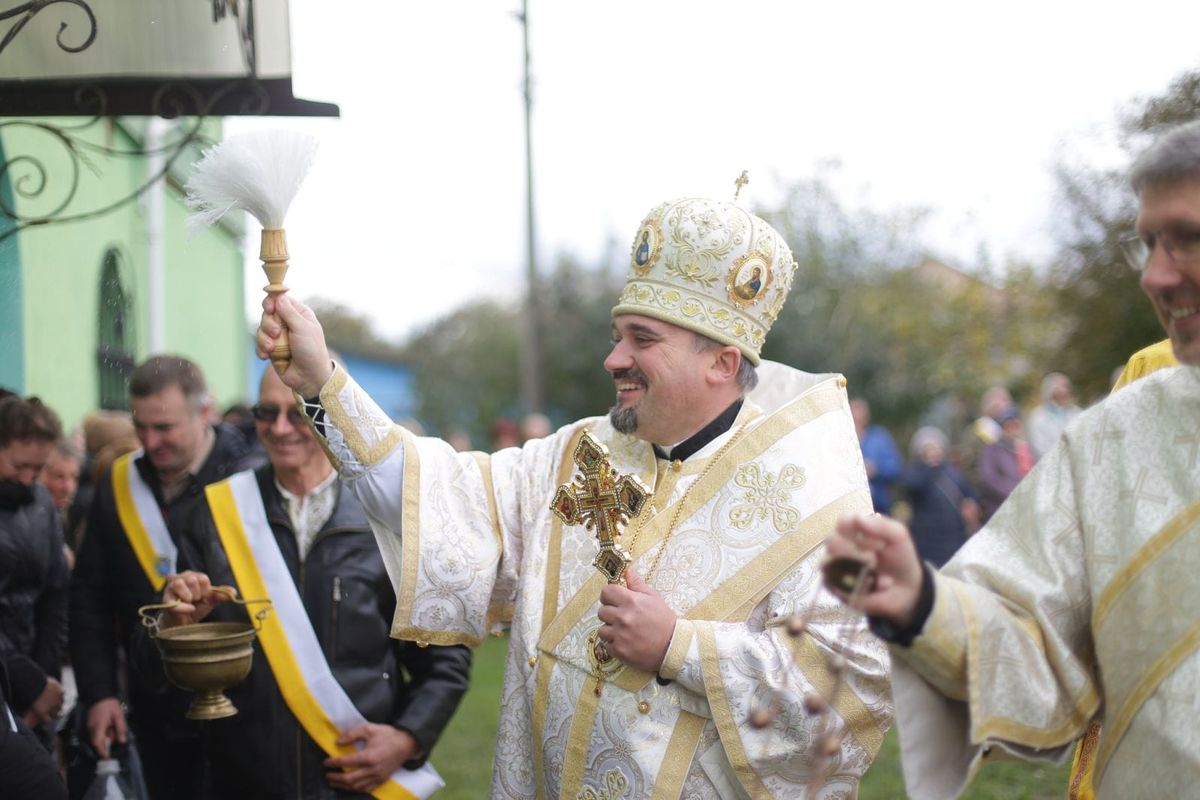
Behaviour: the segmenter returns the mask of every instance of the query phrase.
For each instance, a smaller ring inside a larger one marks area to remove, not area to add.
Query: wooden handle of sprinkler
[[[273,298],[277,299],[289,290],[283,281],[289,267],[286,235],[284,229],[263,229],[261,238],[260,255],[263,269],[267,276],[269,283],[263,290]],[[281,319],[276,315],[281,327],[281,331],[271,356],[272,365],[281,376],[290,362],[290,348],[288,338],[288,332]]]

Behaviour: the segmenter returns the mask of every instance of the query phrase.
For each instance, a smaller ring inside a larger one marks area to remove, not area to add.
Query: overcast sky
[[[1161,92],[1177,74],[1200,67],[1200,4],[1151,0],[1133,4],[1081,2],[859,2],[627,0],[592,2],[530,0],[538,249],[543,269],[562,251],[592,262],[614,252],[623,259],[642,215],[664,199],[694,193],[727,197],[740,170],[750,170],[749,201],[769,205],[781,186],[814,175],[825,162],[837,161],[836,184],[846,203],[874,208],[928,207],[933,213],[924,238],[929,250],[954,263],[970,266],[983,243],[998,263],[1010,256],[1044,260],[1052,251],[1053,161],[1084,149],[1091,158],[1118,159],[1110,144],[1114,116],[1130,99]],[[326,296],[367,312],[386,336],[401,336],[477,295],[515,297],[522,285],[525,256],[522,49],[518,0],[448,0],[420,3],[374,0],[332,5],[321,0],[291,0],[292,52],[296,96],[340,104],[340,120],[230,120],[229,133],[249,127],[302,127],[321,138],[319,156],[287,219],[292,268],[287,280],[299,297]],[[256,309],[264,276],[256,266],[247,270],[248,306]]]

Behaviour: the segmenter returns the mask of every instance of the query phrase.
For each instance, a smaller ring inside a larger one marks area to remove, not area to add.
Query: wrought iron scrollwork
[[[0,181],[9,179],[14,198],[36,207],[34,211],[21,214],[0,195],[0,212],[15,223],[0,235],[0,242],[30,227],[47,224],[79,221],[99,217],[134,201],[170,172],[175,163],[192,147],[211,143],[202,132],[202,124],[212,108],[232,93],[244,93],[241,103],[243,114],[265,113],[269,98],[255,81],[240,80],[227,83],[207,96],[192,85],[177,83],[164,84],[153,96],[153,115],[170,119],[181,118],[186,120],[172,131],[170,140],[157,147],[123,147],[95,142],[103,137],[86,135],[95,132],[107,116],[107,98],[102,88],[83,86],[75,94],[80,110],[87,109],[93,118],[72,126],[54,125],[36,121],[17,119],[0,122],[0,132],[7,128],[22,128],[48,138],[54,145],[54,152],[65,164],[64,168],[51,170],[44,159],[26,154],[16,155],[0,166]],[[139,183],[132,193],[93,209],[69,213],[68,209],[77,195],[86,170],[99,177],[102,173],[100,160],[137,159],[152,155],[163,157],[163,167]],[[51,174],[62,179],[52,182]]]
[[[230,17],[236,26],[246,72],[245,77],[230,80],[197,78],[104,81],[102,77],[86,83],[55,81],[14,82],[10,100],[46,86],[49,112],[35,104],[25,104],[27,116],[80,116],[84,121],[52,124],[18,117],[9,106],[10,118],[0,118],[0,131],[20,129],[42,144],[28,152],[5,154],[8,160],[0,165],[0,183],[8,181],[12,193],[0,193],[0,214],[12,221],[0,233],[0,242],[29,227],[95,218],[134,202],[158,181],[164,179],[191,148],[208,143],[201,130],[205,118],[216,115],[265,115],[296,107],[289,81],[260,80],[256,73],[255,0],[210,0],[214,25]],[[42,11],[64,5],[55,44],[67,53],[80,53],[97,41],[97,18],[88,0],[30,0],[0,11],[0,24],[8,20],[12,24],[0,40],[0,54]],[[137,159],[149,156],[161,158],[161,168],[143,178],[126,196],[98,201],[97,207],[80,210],[77,200],[90,172],[100,181],[107,164],[123,159]],[[122,114],[183,120],[167,134],[168,142],[130,147],[113,144],[100,127]],[[307,103],[317,115],[336,114],[336,107]],[[106,27],[103,33],[110,38],[119,34]],[[115,39],[103,46],[120,46]]]
[[[97,18],[86,0],[33,0],[0,12],[0,21],[16,18],[16,21],[0,41],[0,54],[36,15],[50,7],[61,5],[73,6],[80,9],[87,23],[86,35],[79,44],[72,45],[64,40],[64,35],[70,27],[69,21],[61,20],[56,38],[57,45],[64,51],[70,53],[78,53],[88,48],[95,41],[97,33]]]

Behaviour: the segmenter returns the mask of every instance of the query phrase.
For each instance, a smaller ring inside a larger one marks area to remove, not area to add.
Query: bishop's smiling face
[[[708,388],[705,382],[705,369],[712,356],[697,351],[695,333],[653,318],[637,315],[620,315],[613,320],[613,349],[603,364],[613,377],[616,390],[616,403],[610,412],[610,418],[617,430],[656,444],[672,445],[684,439],[704,424],[707,410],[699,411],[697,400]]]
[[[1182,363],[1200,366],[1200,259],[1180,257],[1182,254],[1169,255],[1162,246],[1155,246],[1141,277],[1141,286],[1153,304],[1160,321],[1171,341],[1176,358]],[[1145,187],[1141,194],[1137,230],[1144,238],[1148,234],[1165,235],[1174,241],[1181,242],[1191,237],[1200,240],[1200,178],[1178,183]]]

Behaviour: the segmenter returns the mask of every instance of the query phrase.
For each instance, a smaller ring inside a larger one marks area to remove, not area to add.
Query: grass
[[[475,653],[471,684],[458,711],[434,751],[432,760],[448,786],[436,795],[437,800],[477,800],[488,796],[508,637],[488,639]],[[987,765],[961,797],[971,800],[1057,800],[1064,797],[1069,769],[1067,765],[1055,767],[1039,763],[1001,762]],[[863,779],[859,800],[892,800],[905,797],[900,768],[897,737],[894,731],[888,735],[876,760]]]
[[[992,763],[983,768],[961,796],[966,800],[1060,800],[1065,797],[1070,763],[1057,767],[1040,762],[1007,761]],[[879,753],[864,777],[860,787],[860,800],[891,800],[905,797],[904,784],[901,772],[897,733],[893,729],[887,736]]]
[[[475,649],[470,685],[458,709],[433,752],[431,760],[446,782],[446,787],[434,796],[437,800],[478,800],[489,796],[492,763],[494,755],[503,675],[508,643],[508,636],[498,638],[489,637],[480,648]]]

